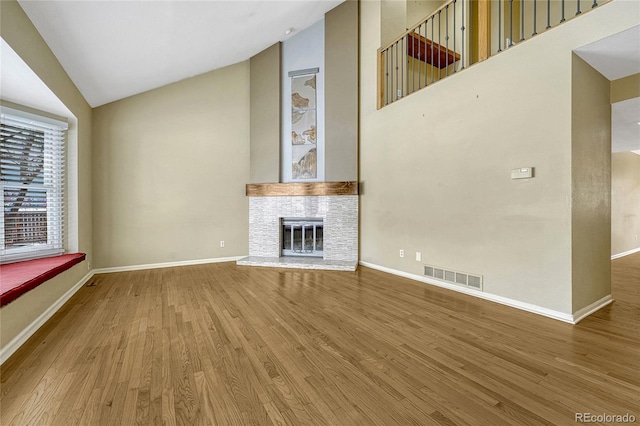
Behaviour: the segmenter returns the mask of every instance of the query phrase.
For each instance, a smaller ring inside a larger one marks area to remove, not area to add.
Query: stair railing
[[[378,109],[383,107],[454,74],[507,49],[599,5],[597,0],[449,0],[385,47],[378,50]],[[610,0],[599,0],[601,4]]]

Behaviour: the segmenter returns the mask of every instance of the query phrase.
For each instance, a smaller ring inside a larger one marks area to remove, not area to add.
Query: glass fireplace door
[[[323,257],[323,219],[307,218],[305,219],[282,219],[282,240],[281,247],[283,256],[302,256]]]

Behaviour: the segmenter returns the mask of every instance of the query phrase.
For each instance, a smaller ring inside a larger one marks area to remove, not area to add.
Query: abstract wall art
[[[316,81],[317,68],[309,71],[316,71],[300,75],[291,75],[291,133],[292,155],[292,179],[317,179],[317,114]]]

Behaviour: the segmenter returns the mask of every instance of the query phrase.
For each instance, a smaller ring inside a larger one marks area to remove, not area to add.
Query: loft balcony
[[[436,9],[425,16],[390,43],[378,50],[378,109],[386,106],[400,99],[489,58],[595,8],[610,0],[450,0],[444,2]]]

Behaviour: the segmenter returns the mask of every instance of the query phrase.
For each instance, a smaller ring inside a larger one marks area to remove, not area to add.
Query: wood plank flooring
[[[640,415],[640,253],[613,261],[614,303],[574,326],[362,267],[356,273],[243,267],[230,263],[97,275],[92,286],[84,287],[0,369],[0,424],[9,425],[378,425],[573,425],[575,412]]]

